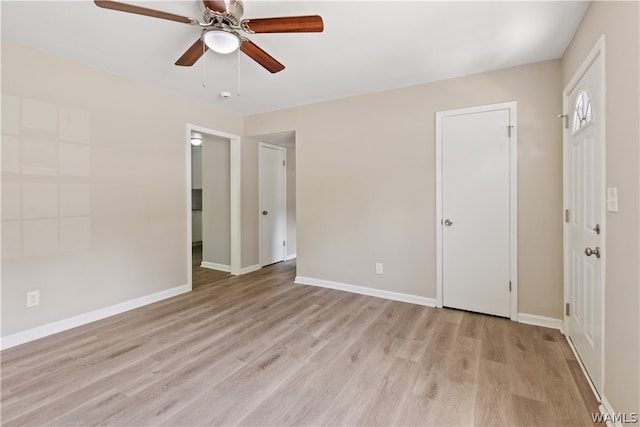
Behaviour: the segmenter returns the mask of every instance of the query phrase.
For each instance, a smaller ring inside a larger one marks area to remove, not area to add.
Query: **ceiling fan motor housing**
[[[241,0],[225,0],[227,14],[234,16],[239,22],[244,12],[244,8],[243,4]]]

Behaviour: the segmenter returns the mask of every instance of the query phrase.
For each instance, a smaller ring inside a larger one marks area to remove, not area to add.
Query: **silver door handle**
[[[268,213],[268,211],[264,210],[262,211],[262,215],[267,215]]]
[[[445,219],[444,221],[444,225],[446,226],[450,226],[454,223],[449,219]]]
[[[597,257],[595,258],[600,258],[601,255],[599,247],[597,247],[594,249],[587,247],[585,250],[585,254],[588,256],[594,255]]]

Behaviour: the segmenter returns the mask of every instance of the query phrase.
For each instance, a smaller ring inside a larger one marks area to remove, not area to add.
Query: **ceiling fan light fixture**
[[[230,31],[223,29],[211,29],[213,30],[206,31],[203,36],[203,40],[207,47],[220,54],[226,54],[234,52],[240,47],[241,41],[237,35]]]

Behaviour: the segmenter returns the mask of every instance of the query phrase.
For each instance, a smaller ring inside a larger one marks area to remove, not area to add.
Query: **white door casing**
[[[565,211],[564,234],[564,262],[565,278],[564,282],[565,304],[565,330],[579,357],[597,393],[602,390],[603,382],[604,347],[604,313],[605,223],[605,144],[604,121],[605,108],[604,89],[604,39],[601,37],[563,92],[565,117],[564,142],[564,203]]]
[[[437,273],[437,305],[474,311],[517,319],[517,235],[516,190],[517,177],[516,103],[510,102],[436,113]]]
[[[284,261],[286,254],[286,172],[285,168],[286,148],[264,143],[259,144],[259,172],[260,214],[260,266],[266,266],[277,262]]]

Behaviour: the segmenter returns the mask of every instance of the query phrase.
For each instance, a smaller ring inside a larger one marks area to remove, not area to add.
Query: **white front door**
[[[516,105],[500,105],[438,113],[441,163],[441,193],[439,218],[441,234],[441,260],[442,304],[449,307],[507,317],[511,317],[512,245],[512,184],[512,159],[511,154],[512,115]]]
[[[565,93],[568,110],[565,149],[565,209],[565,251],[566,291],[568,322],[568,334],[596,388],[601,388],[603,292],[602,270],[604,247],[603,201],[604,197],[603,176],[603,119],[604,105],[601,68],[602,57],[599,53],[586,69],[578,75],[579,79],[571,89]]]
[[[286,153],[285,148],[268,144],[260,143],[259,153],[260,205],[260,227],[261,265],[264,266],[285,260],[286,218],[285,173],[285,163]]]

